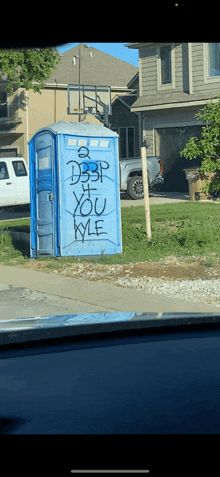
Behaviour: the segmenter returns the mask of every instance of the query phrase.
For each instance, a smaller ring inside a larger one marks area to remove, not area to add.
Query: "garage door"
[[[160,147],[160,156],[163,162],[164,174],[164,183],[162,186],[162,190],[167,191],[188,192],[188,182],[185,175],[184,168],[201,165],[201,159],[197,158],[192,160],[186,159],[180,156],[179,152],[184,148],[190,137],[201,137],[202,126],[186,126],[188,127],[168,128],[162,128],[156,129],[159,135]]]
[[[0,149],[0,155],[1,159],[3,157],[16,157],[17,155],[17,150],[16,148],[12,148],[10,149]]]

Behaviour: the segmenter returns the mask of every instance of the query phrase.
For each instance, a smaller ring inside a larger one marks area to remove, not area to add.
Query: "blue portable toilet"
[[[121,254],[122,249],[119,166],[118,149],[118,134],[103,126],[90,123],[80,123],[59,121],[38,131],[29,142],[30,196],[31,212],[30,251],[31,259],[42,255],[57,256],[83,256]]]

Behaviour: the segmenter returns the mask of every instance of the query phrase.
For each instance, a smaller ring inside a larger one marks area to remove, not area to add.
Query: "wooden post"
[[[146,231],[148,239],[151,239],[151,231],[150,214],[149,195],[148,186],[147,167],[146,152],[146,148],[141,146],[142,169],[143,184],[144,192],[144,202],[145,206],[146,226]]]

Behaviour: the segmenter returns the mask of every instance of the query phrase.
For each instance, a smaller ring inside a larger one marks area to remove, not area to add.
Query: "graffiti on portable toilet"
[[[103,224],[104,220],[100,217],[105,213],[107,197],[105,196],[101,198],[97,197],[100,183],[104,184],[104,176],[103,172],[109,168],[109,163],[105,161],[96,162],[91,160],[89,148],[81,146],[78,151],[78,155],[79,161],[73,160],[68,161],[67,164],[71,164],[72,168],[70,186],[80,183],[81,189],[80,191],[78,187],[78,195],[73,189],[73,193],[75,200],[73,215],[74,220],[75,240],[79,240],[79,235],[81,235],[82,242],[84,242],[85,236],[89,237],[93,235],[99,236],[100,235],[108,235],[108,232],[103,230]],[[89,217],[85,225],[84,226],[83,222],[77,223],[76,214],[79,213],[81,217]],[[98,218],[91,225],[91,216],[95,216]],[[95,187],[91,187],[89,181],[93,182]],[[84,161],[80,162],[83,157]]]

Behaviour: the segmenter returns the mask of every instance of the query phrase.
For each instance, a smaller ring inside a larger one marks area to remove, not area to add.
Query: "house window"
[[[134,150],[135,152],[135,134],[134,127],[123,127],[121,128],[114,128],[113,131],[117,132],[119,135],[119,155],[120,159],[132,158],[135,157]]]
[[[166,47],[161,47],[161,84],[169,84],[172,82],[171,73],[171,46],[164,46]]]
[[[7,92],[3,90],[5,89],[0,88],[0,118],[7,118],[8,116],[7,96]]]
[[[158,91],[163,91],[175,89],[176,85],[175,84],[175,43],[170,44],[166,44],[163,46],[157,48],[157,87]]]
[[[210,77],[215,76],[219,76],[220,74],[220,43],[208,43],[208,76]]]

